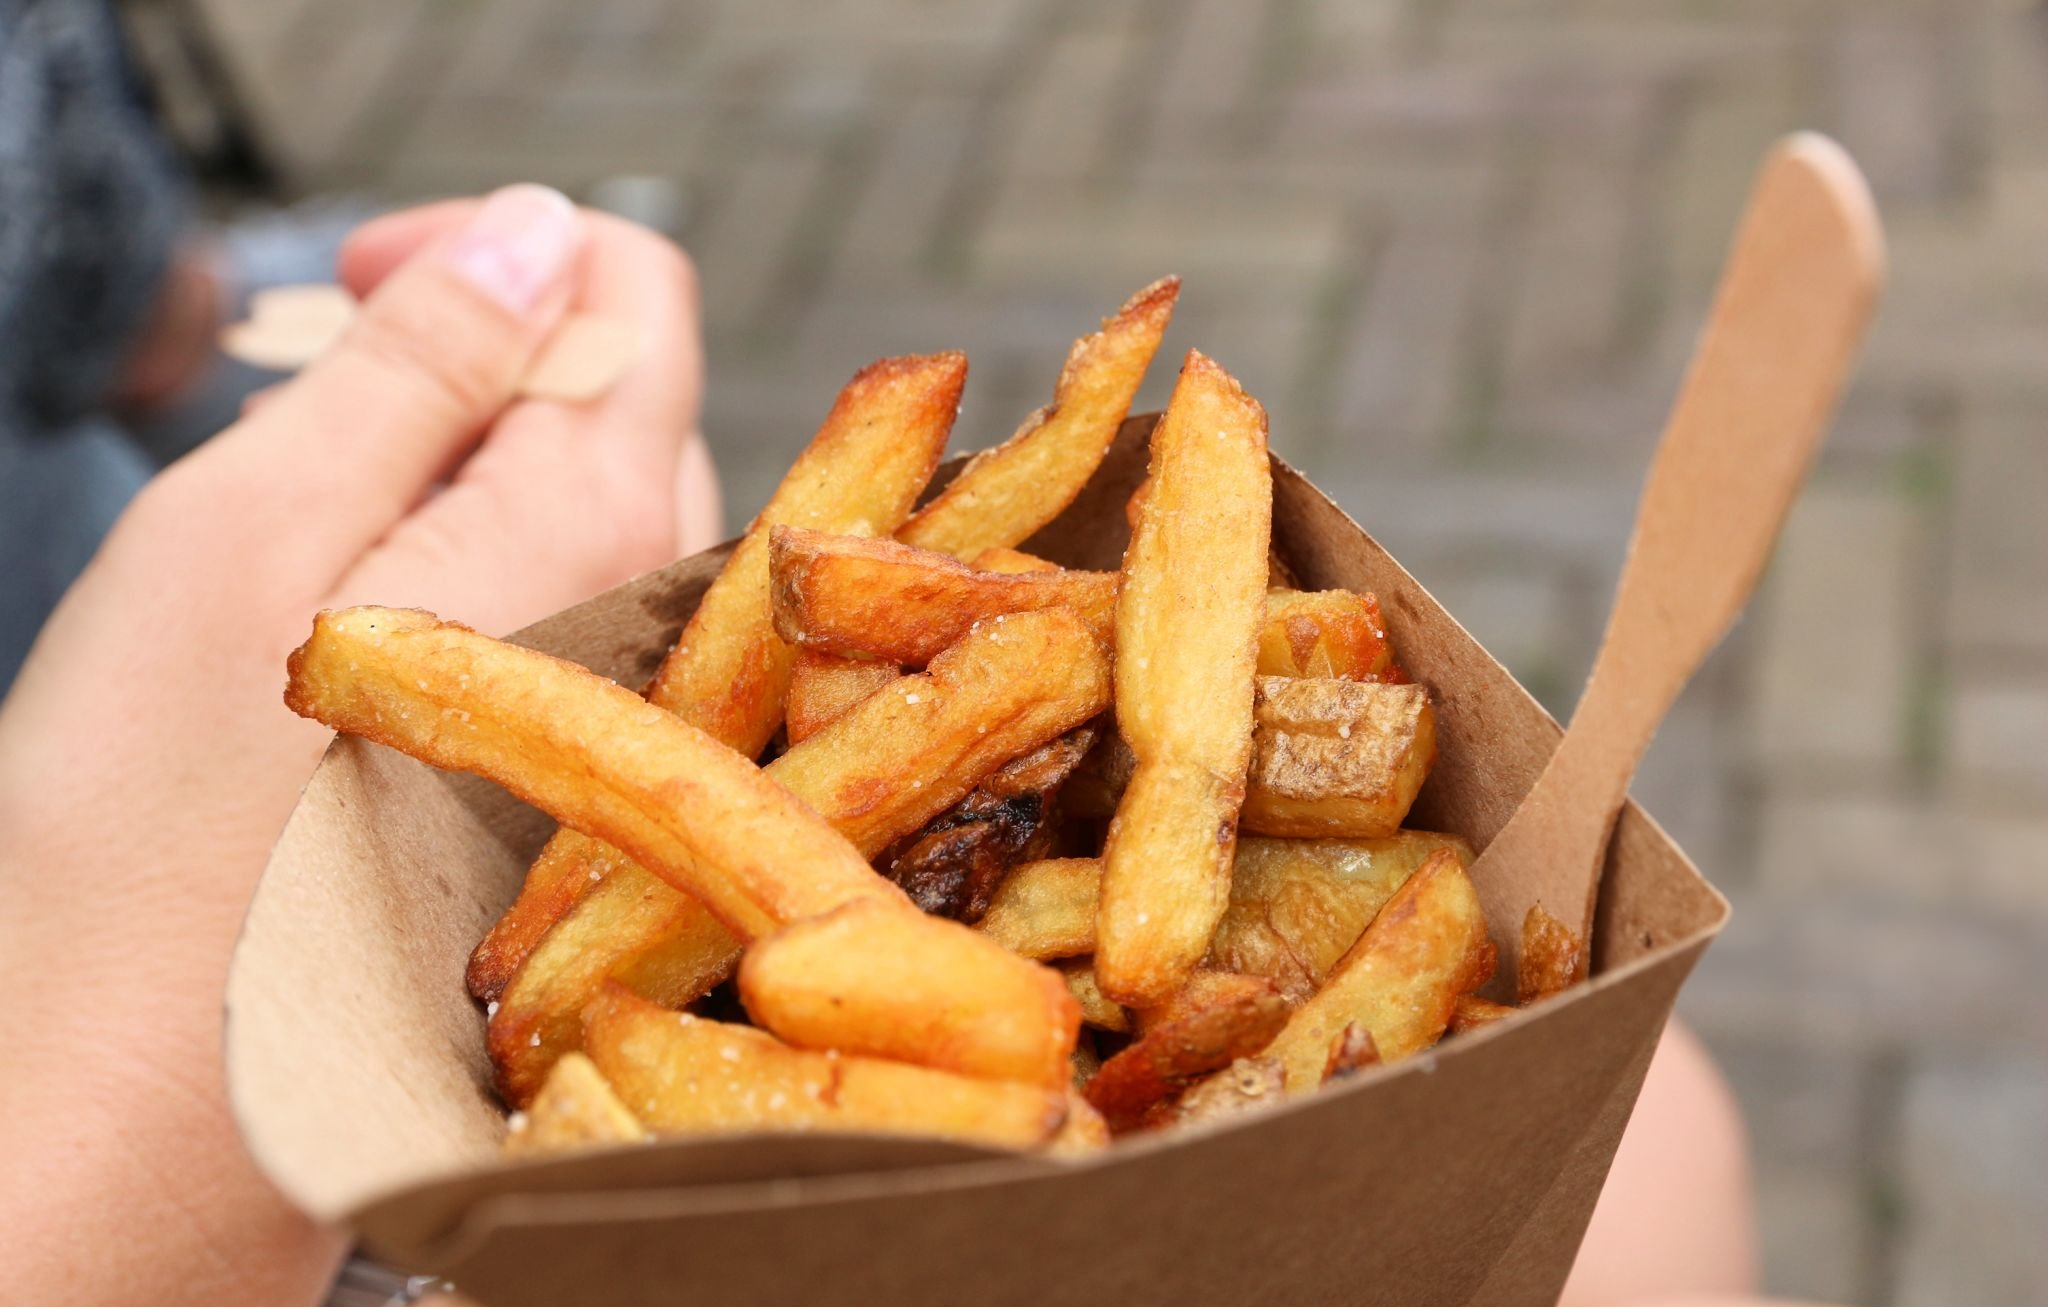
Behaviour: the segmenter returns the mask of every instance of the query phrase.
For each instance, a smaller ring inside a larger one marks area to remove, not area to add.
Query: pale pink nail
[[[530,310],[565,276],[583,241],[583,223],[573,203],[557,190],[534,184],[517,184],[494,192],[448,250],[447,261],[463,278],[516,313]]]

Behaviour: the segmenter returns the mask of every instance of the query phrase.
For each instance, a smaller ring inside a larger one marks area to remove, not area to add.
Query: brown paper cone
[[[1201,1133],[1141,1138],[1081,1162],[999,1156],[923,1141],[805,1137],[698,1140],[506,1165],[478,1015],[461,984],[466,954],[512,897],[549,823],[490,786],[435,770],[353,738],[332,747],[280,841],[250,911],[229,984],[228,1068],[237,1117],[261,1167],[304,1210],[361,1231],[374,1249],[408,1270],[441,1273],[491,1307],[718,1302],[832,1304],[1250,1303],[1551,1304],[1561,1288],[1678,987],[1726,918],[1726,904],[1655,824],[1632,804],[1623,811],[1609,854],[1590,982],[1530,1012],[1300,1101]],[[1275,542],[1308,586],[1375,590],[1405,667],[1437,697],[1440,758],[1410,824],[1461,833],[1483,848],[1525,793],[1560,737],[1556,723],[1386,552],[1299,474],[1275,460]],[[637,686],[652,672],[724,558],[723,547],[637,580],[528,629],[518,639]],[[1077,504],[1025,547],[1066,564],[1116,567],[1126,535],[1122,504],[1143,473],[1151,418],[1134,418]]]

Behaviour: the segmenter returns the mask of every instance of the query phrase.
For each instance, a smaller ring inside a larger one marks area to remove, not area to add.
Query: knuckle
[[[518,351],[510,329],[479,312],[454,308],[446,295],[393,298],[360,315],[350,328],[345,347],[381,379],[402,387],[407,399],[466,416],[494,410],[507,399],[513,376],[505,360]]]

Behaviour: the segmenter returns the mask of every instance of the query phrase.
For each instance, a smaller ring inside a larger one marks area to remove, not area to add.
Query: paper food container
[[[484,1045],[484,1023],[462,985],[466,955],[511,899],[551,823],[493,787],[346,737],[331,747],[283,834],[251,907],[229,982],[227,1060],[235,1113],[259,1166],[305,1212],[359,1232],[372,1251],[411,1273],[439,1273],[489,1307],[680,1303],[973,1305],[1269,1303],[1552,1304],[1565,1279],[1678,988],[1726,918],[1727,906],[1662,830],[1632,803],[1621,813],[1601,891],[1590,982],[1517,1017],[1275,1110],[1198,1132],[1141,1137],[1081,1161],[1002,1155],[951,1144],[873,1137],[759,1136],[688,1140],[507,1165]],[[1308,587],[1375,591],[1404,666],[1436,696],[1440,759],[1407,824],[1463,834],[1483,849],[1531,785],[1561,734],[1553,719],[1381,547],[1300,474],[1275,459],[1274,542]],[[727,545],[641,578],[529,628],[518,640],[636,686],[651,674],[728,553]],[[1123,503],[1142,476],[1152,417],[1134,418],[1082,498],[1026,547],[1067,564],[1114,569],[1126,538]]]

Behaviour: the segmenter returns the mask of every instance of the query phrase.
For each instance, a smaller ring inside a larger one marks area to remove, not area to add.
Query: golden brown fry
[[[978,570],[1009,574],[1053,572],[1062,570],[1059,565],[1048,560],[1015,549],[1005,548],[992,548],[984,550],[970,560],[970,565]]]
[[[865,655],[891,662],[921,666],[980,626],[1000,622],[1019,613],[1068,607],[1083,616],[1104,639],[1108,638],[1118,579],[1115,573],[1067,571],[1008,573],[977,570],[944,555],[891,542],[777,527],[770,546],[773,605],[777,630],[791,645],[837,655]]]
[[[766,769],[871,858],[949,808],[998,767],[1084,723],[1108,706],[1111,686],[1108,659],[1084,623],[1067,610],[1015,615],[1002,625],[989,624],[935,658],[923,674],[904,677],[868,698],[827,728],[796,746]]]
[[[1392,652],[1375,595],[1338,590],[1317,592],[1278,590],[1268,593],[1266,621],[1260,635],[1257,672],[1261,675],[1366,680],[1386,679],[1393,666]]]
[[[738,988],[751,1016],[792,1045],[862,1054],[990,1078],[1057,1086],[1066,1084],[1080,1020],[1079,1006],[1055,971],[1023,961],[965,926],[882,903],[856,903],[826,915],[795,923],[751,946],[740,967]]]
[[[1449,1033],[1458,1034],[1483,1028],[1515,1014],[1517,1008],[1495,1003],[1473,994],[1467,994],[1458,997],[1449,1028]]]
[[[1093,1153],[1107,1147],[1112,1139],[1107,1122],[1078,1089],[1069,1089],[1066,1120],[1048,1149],[1055,1154],[1072,1155]]]
[[[507,1156],[524,1157],[547,1155],[612,1144],[642,1142],[650,1136],[589,1059],[573,1051],[557,1061],[527,1109],[511,1116],[504,1146]]]
[[[904,521],[943,454],[967,370],[963,354],[885,359],[859,372],[841,392],[823,426],[794,464],[706,593],[676,647],[668,654],[646,691],[648,698],[750,758],[759,754],[783,717],[791,653],[774,633],[767,588],[767,535],[773,524],[794,523],[826,530],[888,534]],[[545,846],[517,900],[474,952],[466,979],[474,998],[495,1001],[540,938],[618,859],[576,831],[561,831]]]
[[[572,830],[560,829],[549,840],[528,871],[519,895],[472,952],[465,974],[466,987],[475,999],[488,1003],[498,1000],[521,966],[551,928],[574,908],[575,904],[626,859],[614,849]]]
[[[1289,1006],[1269,983],[1255,978],[1196,971],[1185,988],[1158,1009],[1138,1013],[1139,1037],[1105,1063],[1082,1091],[1117,1133],[1137,1127],[1153,1106],[1187,1088],[1195,1079],[1258,1052],[1273,1040],[1288,1019]]]
[[[1283,1101],[1286,1095],[1285,1067],[1277,1058],[1261,1056],[1241,1058],[1188,1089],[1170,1109],[1151,1124],[1192,1125],[1210,1123],[1273,1106]]]
[[[539,1088],[558,1058],[578,1047],[582,1036],[581,1009],[611,980],[663,1006],[680,1007],[702,996],[731,975],[742,943],[696,900],[635,865],[593,887],[527,957],[490,1011],[486,1044],[495,1069],[496,1088],[507,1103],[522,1105]]]
[[[1138,762],[1107,836],[1096,964],[1105,993],[1130,1004],[1156,1005],[1178,988],[1202,957],[1225,906],[1252,734],[1251,692],[1258,630],[1263,621],[1272,496],[1264,411],[1226,372],[1198,352],[1190,351],[1166,413],[1152,433],[1151,491],[1126,555],[1116,614],[1116,698],[1118,723]]]
[[[701,603],[648,689],[649,700],[691,722],[750,758],[758,754],[781,722],[792,653],[773,630],[768,581],[768,537],[776,525],[887,535],[903,523],[942,455],[958,406],[967,366],[964,354],[949,353],[882,360],[862,370],[840,394],[818,435],[798,458]]]
[[[1355,1020],[1370,1031],[1382,1059],[1393,1063],[1435,1044],[1449,1024],[1458,996],[1474,991],[1491,976],[1496,960],[1475,891],[1455,851],[1443,848],[1432,855],[1380,912],[1366,932],[1338,964],[1323,989],[1299,1008],[1265,1053],[1283,1060],[1289,1092],[1305,1092],[1320,1083],[1333,1041]]]
[[[1384,837],[1398,829],[1435,760],[1435,716],[1425,687],[1316,679],[1259,677],[1257,706],[1258,728],[1241,822],[1246,833],[1283,836]]]
[[[953,482],[896,532],[903,542],[967,559],[987,548],[1017,545],[1058,515],[1079,493],[1103,458],[1125,417],[1171,316],[1179,287],[1178,277],[1167,277],[1138,291],[1098,332],[1075,341],[1058,380],[1052,405],[1033,414],[1007,442],[976,455]]]
[[[873,872],[859,852],[786,788],[706,733],[575,664],[493,640],[419,611],[358,608],[316,617],[313,634],[290,658],[286,705],[337,730],[358,734],[442,767],[485,775],[572,827],[608,842],[703,903],[744,939],[863,897],[883,897],[909,907],[895,888]]]
[[[1013,868],[1051,853],[1054,841],[1053,808],[1061,786],[1093,744],[1098,728],[1088,724],[1017,758],[982,780],[963,800],[935,818],[887,863],[888,874],[922,911],[971,923],[980,921]]]
[[[585,1048],[627,1106],[657,1133],[683,1133],[826,1130],[938,1136],[1008,1148],[1033,1148],[1048,1142],[1066,1114],[1066,1091],[980,1079],[869,1058],[793,1049],[761,1031],[669,1011],[613,985],[587,1012]]]
[[[1040,960],[1086,955],[1093,952],[1101,867],[1098,858],[1069,858],[1031,862],[1014,868],[999,888],[977,928],[1020,956]]]
[[[827,731],[794,746],[765,772],[870,856],[920,828],[952,803],[960,786],[980,783],[1013,753],[1026,751],[1100,711],[1108,699],[1109,673],[1101,651],[1069,614],[1017,617],[998,634],[992,629],[941,656],[925,674],[908,678],[882,702],[866,702]],[[533,1091],[555,1057],[575,1046],[582,1008],[610,977],[659,1002],[680,1006],[730,975],[739,943],[688,896],[639,866],[626,862],[566,917],[502,995],[488,1038],[501,1090],[515,1104]]]
[[[1372,1034],[1362,1023],[1354,1021],[1346,1025],[1332,1044],[1322,1072],[1322,1083],[1326,1083],[1348,1077],[1380,1063],[1381,1059]]]
[[[1585,955],[1583,945],[1571,929],[1538,904],[1534,904],[1526,915],[1523,927],[1517,982],[1518,1003],[1526,1006],[1557,994],[1582,980],[1585,974]]]
[[[1115,1033],[1127,1033],[1131,1028],[1130,1014],[1103,994],[1096,980],[1092,958],[1072,958],[1059,961],[1055,965],[1080,1007],[1083,1022],[1090,1027]]]
[[[842,657],[799,648],[794,661],[787,699],[786,731],[790,745],[798,744],[814,735],[903,673],[896,664],[871,659]]]
[[[1457,836],[1403,830],[1379,839],[1277,839],[1246,836],[1240,840],[1233,869],[1230,904],[1215,933],[1209,957],[1210,966],[1270,979],[1290,1001],[1301,1003],[1323,985],[1331,970],[1403,883],[1435,851],[1449,846],[1468,864],[1474,856],[1470,845]]]
[[[802,798],[697,729],[575,665],[482,637],[419,612],[357,609],[318,617],[312,638],[291,656],[287,703],[297,711],[440,765],[486,775],[575,828],[605,839],[710,908],[742,939],[864,899],[880,899],[883,911],[932,928],[897,941],[904,966],[952,964],[964,949],[987,960],[986,975],[1021,978],[1006,988],[986,978],[979,1001],[991,1006],[1057,982],[964,927],[924,918],[818,813],[828,813],[850,830],[894,838],[875,818],[874,803],[843,809],[854,798],[812,747],[834,745],[831,731],[783,756],[777,773],[812,748],[813,764],[791,777]],[[1107,677],[1099,649],[1071,613],[1019,619],[1045,641],[1017,640],[1028,658],[1059,663],[1062,646],[1095,658],[1089,702],[1065,720],[1036,698],[1023,710],[997,702],[1004,728],[1023,721],[1024,748],[1095,714],[1107,699]],[[1005,1022],[992,1016],[956,1033],[947,1046],[905,1045],[903,1057],[925,1050],[953,1065],[996,1064],[1013,1055],[1018,1029],[1045,1029],[1043,1002]],[[889,1012],[906,1029],[917,1017],[906,991],[884,989],[887,973],[871,969],[850,976],[843,1008],[850,1022]],[[952,672],[994,671],[997,684],[1017,682],[998,657],[986,663],[970,641],[948,654],[959,659],[922,680],[954,700]],[[826,1022],[802,1014],[794,1037],[805,1043],[840,1044],[859,1035],[833,1036]],[[1073,1029],[1056,1013],[1053,1062],[1063,1063],[1073,1042]],[[977,741],[1002,735],[994,728],[957,751],[956,768],[982,763]]]

